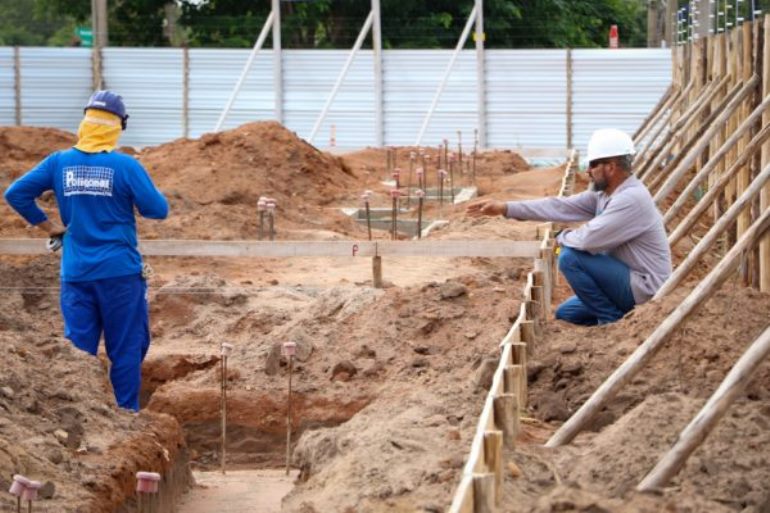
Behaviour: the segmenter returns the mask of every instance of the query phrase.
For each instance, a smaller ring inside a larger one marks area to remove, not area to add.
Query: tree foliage
[[[487,48],[547,47],[606,47],[609,27],[616,23],[619,27],[623,46],[643,46],[646,39],[646,0],[484,0],[484,16]],[[109,40],[111,46],[166,46],[183,42],[191,46],[251,47],[270,11],[270,0],[109,0]],[[450,48],[455,45],[474,3],[473,0],[381,0],[383,45],[387,48]],[[364,0],[282,0],[282,43],[285,48],[348,48],[352,46],[369,12],[371,2]],[[0,44],[70,44],[75,24],[90,25],[91,0],[0,0]],[[167,25],[171,22],[176,28],[176,37],[170,37]],[[169,11],[177,11],[178,19],[168,20]]]

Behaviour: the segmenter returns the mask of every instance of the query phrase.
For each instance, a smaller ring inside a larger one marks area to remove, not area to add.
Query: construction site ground
[[[253,478],[278,491],[265,473],[284,467],[288,368],[279,346],[287,340],[299,344],[293,377],[292,465],[297,474],[280,503],[281,512],[441,512],[447,509],[457,485],[503,337],[520,309],[521,290],[532,260],[505,258],[383,258],[384,289],[372,288],[371,258],[292,258],[278,259],[151,257],[150,299],[153,342],[143,369],[142,412],[135,414],[115,410],[106,374],[107,357],[95,359],[74,349],[64,337],[58,305],[59,256],[0,256],[0,339],[7,355],[0,363],[0,487],[6,489],[14,472],[51,484],[35,512],[133,512],[134,473],[141,469],[161,472],[179,513],[203,513],[205,503],[254,492]],[[669,488],[656,495],[633,493],[633,488],[666,451],[748,344],[769,324],[770,298],[731,281],[669,341],[665,349],[570,447],[543,449],[542,443],[682,300],[692,282],[662,302],[644,305],[613,326],[582,328],[550,320],[529,359],[529,407],[515,450],[507,452],[503,511],[770,512],[770,367],[765,364],[742,397]],[[360,206],[363,190],[374,190],[373,206],[390,207],[384,149],[368,149],[338,157],[316,150],[277,123],[256,123],[196,140],[180,140],[136,153],[171,203],[168,221],[138,221],[142,239],[256,240],[259,227],[256,200],[263,195],[277,198],[277,240],[364,240],[367,230],[339,209]],[[532,169],[513,151],[479,153],[475,181],[481,196],[523,200],[557,193],[563,168]],[[74,144],[73,134],[42,128],[0,128],[0,191],[49,152]],[[534,240],[538,223],[464,217],[464,205],[430,203],[424,216],[449,221],[428,238],[466,240]],[[235,344],[228,365],[228,459],[232,480],[217,478],[220,442],[220,343]],[[4,204],[0,206],[0,232],[3,238],[40,237]],[[206,473],[191,496],[180,497],[193,481],[189,468]],[[398,148],[398,166],[408,170],[410,148]],[[554,298],[557,303],[570,293],[562,278]],[[470,171],[454,176],[460,186],[473,182]],[[53,215],[56,203],[49,194],[40,203]],[[436,178],[435,160],[429,164],[428,185]],[[3,511],[13,506],[8,494],[0,496]],[[390,239],[388,232],[375,231],[376,239]],[[713,259],[696,273],[703,276]]]

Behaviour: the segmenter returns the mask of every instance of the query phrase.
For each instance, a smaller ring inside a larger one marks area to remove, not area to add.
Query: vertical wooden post
[[[567,47],[566,62],[566,124],[567,146],[568,150],[573,148],[573,68],[572,49]]]
[[[512,449],[515,445],[515,439],[518,433],[519,426],[518,403],[516,393],[504,393],[495,397],[493,401],[494,424],[502,431],[504,443],[506,447]]]
[[[21,126],[22,122],[21,84],[21,75],[20,54],[20,50],[18,46],[14,46],[14,85],[15,107],[15,126]]]
[[[182,110],[183,137],[188,138],[189,136],[189,90],[190,82],[189,78],[190,74],[189,49],[186,44],[182,47],[183,53],[183,81]]]
[[[376,288],[382,288],[383,284],[382,277],[382,263],[381,256],[374,256],[372,261],[373,275],[373,286]]]
[[[494,492],[495,506],[500,504],[502,497],[503,468],[502,463],[503,457],[502,453],[503,441],[503,435],[502,431],[497,430],[485,431],[484,440],[484,446],[485,460],[488,468],[493,474],[495,478],[495,488]]]
[[[753,72],[752,65],[752,43],[753,41],[752,34],[753,23],[744,23],[741,28],[742,46],[742,80],[748,80]],[[751,169],[748,162],[740,171],[737,178],[737,184],[736,197],[739,197],[746,189],[751,181]],[[744,212],[739,215],[737,222],[737,237],[739,237],[747,230],[751,223],[751,209],[747,208]],[[755,94],[744,103],[741,109],[741,119],[745,119],[758,103],[757,95]],[[745,149],[750,137],[750,132],[738,141],[737,155],[740,155]]]
[[[479,474],[473,476],[474,513],[494,513],[496,509],[494,504],[495,494],[495,475],[490,473],[488,474]]]
[[[520,400],[519,403],[522,408],[526,408],[528,401],[528,388],[527,365],[527,344],[519,342],[520,343],[512,343],[512,349],[513,365],[520,366],[521,370],[518,374],[518,387]]]
[[[761,240],[759,247],[759,287],[762,292],[770,292],[770,233],[766,233]],[[763,49],[762,72],[763,81],[762,92],[763,98],[770,94],[770,15],[765,15],[764,20],[764,32]],[[770,184],[766,184],[763,188],[760,195],[760,214],[770,208]],[[762,169],[770,163],[770,142],[763,145],[761,155],[761,167]],[[763,113],[763,125],[770,124],[770,112]]]

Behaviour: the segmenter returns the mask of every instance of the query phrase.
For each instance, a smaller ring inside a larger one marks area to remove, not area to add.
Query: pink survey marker
[[[160,474],[152,472],[143,472],[141,471],[136,473],[137,483],[136,491],[142,493],[150,493],[152,494],[157,493],[159,488]]]

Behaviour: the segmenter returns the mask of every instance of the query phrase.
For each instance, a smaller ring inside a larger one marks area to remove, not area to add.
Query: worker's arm
[[[564,197],[552,197],[534,200],[516,201],[507,202],[504,215],[508,218],[523,220],[538,220],[552,222],[577,222],[590,220],[595,216],[597,201],[597,193],[590,191],[586,191],[576,195]]]
[[[164,219],[168,216],[169,208],[167,200],[157,188],[144,168],[139,162],[134,160],[135,168],[131,174],[129,183],[132,193],[134,202],[140,215],[146,218],[155,219]]]
[[[645,213],[641,203],[637,200],[633,194],[623,194],[612,198],[603,212],[579,228],[574,230],[562,232],[557,238],[557,242],[561,245],[589,252],[593,254],[609,251],[636,237],[646,230],[653,220],[649,218],[649,213]]]
[[[55,158],[55,154],[48,157],[31,170],[12,183],[4,193],[4,197],[7,203],[15,210],[31,225],[37,226],[48,232],[47,228],[55,231],[61,228],[61,225],[55,226],[51,223],[45,224],[48,220],[47,216],[35,201],[43,192],[53,189],[53,181],[51,169],[51,161]]]

